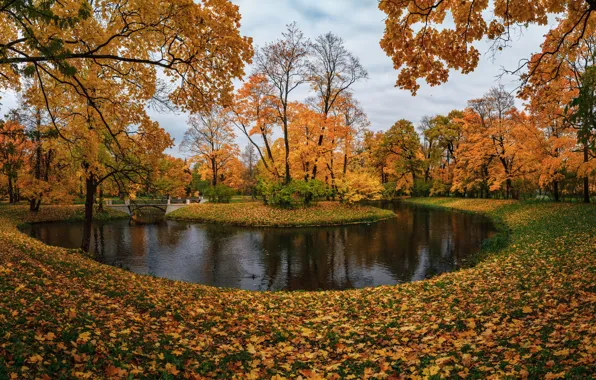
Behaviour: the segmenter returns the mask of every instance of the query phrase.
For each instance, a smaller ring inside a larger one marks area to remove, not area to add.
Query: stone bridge
[[[131,202],[129,200],[125,200],[124,204],[113,204],[111,200],[106,200],[105,207],[118,211],[123,212],[131,216],[135,210],[146,208],[155,208],[161,210],[166,215],[174,211],[187,206],[193,203],[201,203],[206,202],[202,199],[198,199],[191,203],[191,199],[187,199],[182,203],[173,203],[169,200],[162,202],[157,201],[149,203],[145,203]]]

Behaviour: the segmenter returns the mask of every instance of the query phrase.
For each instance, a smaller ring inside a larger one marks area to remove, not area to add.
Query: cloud
[[[423,83],[416,97],[412,97],[409,92],[394,87],[397,75],[392,63],[379,46],[379,42],[383,35],[385,14],[378,10],[376,1],[348,0],[232,0],[239,8],[242,15],[241,32],[245,35],[253,37],[255,45],[262,46],[281,37],[286,25],[295,21],[311,41],[319,35],[330,31],[344,39],[346,47],[358,57],[369,73],[369,80],[354,85],[355,96],[362,104],[371,122],[371,128],[375,130],[385,130],[398,120],[404,118],[417,123],[423,116],[448,113],[451,109],[463,109],[470,99],[481,97],[490,87],[498,84],[496,77],[502,72],[501,68],[515,69],[521,59],[528,58],[531,53],[538,51],[548,27],[531,27],[525,30],[523,36],[510,48],[506,49],[492,60],[489,54],[484,54],[476,71],[468,75],[452,72],[448,83],[441,86],[431,87]],[[176,144],[180,143],[185,130],[188,115],[181,113],[176,115],[151,113],[152,118],[157,121],[175,138]],[[501,82],[508,90],[514,90],[518,84],[514,77],[504,77]],[[4,94],[2,112],[14,105],[11,94]],[[295,98],[307,97],[309,87],[305,85],[295,93]],[[490,45],[487,41],[476,45],[481,52],[488,52]],[[247,144],[246,138],[238,137],[238,142],[242,147]],[[182,157],[177,146],[168,152]]]

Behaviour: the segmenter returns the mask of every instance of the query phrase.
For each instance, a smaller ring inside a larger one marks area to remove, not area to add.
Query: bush
[[[304,206],[309,206],[319,198],[328,195],[328,190],[325,184],[317,180],[306,181],[300,180],[293,180],[290,184],[286,185],[277,182],[261,181],[258,186],[258,190],[265,203],[274,206],[289,209]]]
[[[229,203],[232,197],[235,193],[235,190],[227,186],[222,184],[218,184],[218,185],[207,188],[204,193],[206,198],[208,198],[209,202],[216,203]]]
[[[351,172],[346,174],[345,178],[338,180],[338,190],[342,203],[353,204],[363,200],[375,200],[380,199],[385,189],[382,185],[377,177],[366,172]]]
[[[414,185],[412,189],[412,194],[413,196],[422,197],[428,197],[430,194],[432,186],[432,182],[426,182],[422,179],[417,179],[414,181]]]
[[[383,186],[383,190],[382,197],[385,199],[392,199],[398,196],[399,194],[396,188],[397,184],[397,182],[393,181],[391,182],[387,182],[382,185]]]

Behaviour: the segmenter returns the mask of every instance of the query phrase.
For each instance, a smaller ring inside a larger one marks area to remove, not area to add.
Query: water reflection
[[[113,265],[122,266],[135,272],[222,287],[230,287],[255,290],[280,290],[345,289],[413,281],[457,268],[463,258],[478,249],[482,241],[493,233],[493,225],[481,216],[424,208],[402,203],[388,202],[379,206],[394,209],[397,218],[369,225],[354,225],[341,227],[286,229],[257,229],[168,221],[159,224],[137,225],[122,220],[94,225],[92,246],[100,261]],[[78,247],[81,240],[81,223],[47,223],[33,225],[25,232],[49,244],[73,248]]]

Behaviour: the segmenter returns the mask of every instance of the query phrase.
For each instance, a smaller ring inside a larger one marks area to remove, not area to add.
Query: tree
[[[409,121],[402,119],[394,124],[390,129],[385,132],[382,142],[382,146],[386,151],[393,164],[393,168],[396,178],[396,189],[409,193],[416,179],[416,177],[422,168],[422,157],[419,138],[412,123]]]
[[[257,173],[257,165],[259,161],[256,150],[253,144],[248,144],[242,152],[241,156],[241,160],[245,168],[243,174],[243,178],[245,189],[250,194],[253,199],[256,197]]]
[[[208,113],[191,115],[188,122],[190,127],[186,132],[182,142],[181,149],[193,155],[195,160],[204,164],[204,169],[208,171],[212,186],[216,186],[221,179],[221,177],[228,164],[239,154],[238,146],[234,143],[235,135],[224,110],[219,107],[215,107]]]
[[[18,121],[12,120],[8,120],[4,122],[0,122],[0,170],[7,178],[7,186],[9,197],[9,202],[14,203],[18,202],[20,198],[17,183],[20,174],[23,167],[26,163],[27,156],[32,148],[30,142],[26,137],[24,127]]]
[[[182,197],[186,195],[186,189],[192,179],[190,170],[183,159],[164,154],[155,168],[153,173],[147,180],[148,184],[148,188],[151,192],[169,197]]]
[[[368,77],[367,72],[356,57],[345,48],[343,40],[339,37],[331,33],[327,33],[318,37],[312,47],[312,58],[308,64],[309,76],[312,88],[315,92],[316,96],[313,102],[323,116],[321,131],[318,140],[318,146],[320,151],[323,143],[329,115],[342,95],[355,83],[360,80]],[[316,179],[317,173],[318,155],[314,162],[311,179]],[[329,168],[333,169],[333,155],[331,155]]]
[[[275,114],[277,121],[282,127],[285,157],[284,162],[285,170],[284,181],[287,185],[291,181],[290,160],[290,148],[288,127],[289,123],[289,96],[294,90],[308,79],[306,60],[308,56],[310,43],[304,36],[302,32],[297,28],[296,22],[287,26],[287,31],[281,34],[283,38],[265,46],[256,53],[255,61],[257,73],[264,75],[275,89]]]
[[[81,163],[86,183],[85,222],[82,249],[88,250],[96,187],[109,178],[121,184],[138,180],[132,174],[147,170],[149,164],[154,165],[170,138],[158,130],[159,126],[149,121],[144,110],[153,104],[170,102],[175,106],[194,112],[208,110],[216,104],[228,104],[231,100],[234,79],[242,77],[244,65],[252,56],[251,39],[240,36],[238,7],[225,0],[210,0],[200,4],[189,0],[127,2],[115,4],[111,2],[93,3],[68,0],[40,2],[0,1],[0,89],[19,89],[21,79],[28,76],[35,78],[53,126],[60,138],[66,141]],[[171,88],[157,77],[161,72],[175,85]],[[149,158],[145,152],[155,153],[160,148],[160,152]],[[147,162],[140,162],[141,157],[148,158]]]
[[[238,30],[240,18],[238,7],[225,0],[214,0],[198,3],[189,0],[126,2],[121,3],[80,1],[76,0],[33,2],[2,0],[0,4],[0,18],[2,26],[0,36],[0,88],[19,88],[19,80],[24,74],[38,78],[42,90],[55,82],[68,84],[69,90],[86,98],[93,108],[99,99],[83,81],[85,70],[104,71],[108,76],[120,78],[119,86],[125,87],[130,96],[145,100],[152,99],[158,88],[158,72],[162,72],[171,79],[179,81],[179,85],[170,93],[170,98],[175,104],[193,111],[208,109],[212,104],[229,102],[232,88],[232,79],[242,77],[244,63],[250,60],[252,54],[251,39],[240,35]]]
[[[280,179],[280,175],[276,166],[276,162],[271,149],[273,129],[276,121],[275,115],[276,111],[275,101],[274,88],[268,81],[267,77],[259,74],[252,74],[239,90],[236,96],[230,112],[230,120],[247,138],[258,154],[266,170]],[[257,143],[254,136],[260,136],[264,145],[264,150]]]
[[[582,86],[577,97],[573,100],[572,104],[576,109],[571,119],[579,124],[577,133],[578,141],[582,146],[583,156],[583,163],[578,174],[583,177],[583,198],[585,203],[590,203],[589,175],[596,170],[596,166],[594,158],[596,158],[596,68],[592,66],[586,69],[582,76]]]
[[[384,35],[381,41],[381,46],[388,56],[392,58],[395,69],[401,69],[395,86],[411,90],[414,95],[419,88],[418,79],[424,79],[431,85],[437,85],[447,81],[450,69],[460,70],[464,74],[471,72],[477,67],[481,54],[472,44],[486,37],[493,42],[493,53],[511,45],[515,39],[516,30],[520,32],[530,24],[546,25],[550,15],[557,15],[558,26],[547,33],[544,45],[549,47],[541,53],[531,58],[514,71],[519,72],[526,67],[530,68],[526,80],[535,74],[545,58],[557,55],[574,55],[582,38],[593,34],[596,23],[594,16],[596,9],[596,0],[569,0],[533,2],[502,0],[488,1],[466,0],[456,1],[434,0],[380,0],[379,7],[387,16]],[[557,71],[551,71],[552,76],[558,75]]]
[[[334,116],[342,119],[347,131],[341,138],[340,145],[343,152],[343,156],[342,175],[345,176],[352,161],[358,154],[357,150],[362,150],[361,145],[363,136],[370,124],[367,116],[359,102],[354,97],[352,92],[345,92],[340,98],[337,105],[334,110]]]
[[[526,115],[517,111],[514,106],[514,98],[500,86],[492,89],[482,98],[471,100],[465,115],[464,140],[460,143],[457,154],[459,158],[453,190],[470,190],[480,185],[480,191],[488,196],[490,191],[500,190],[505,185],[505,199],[513,196],[513,180],[519,178],[525,178],[535,170],[535,148],[531,145],[535,140],[532,135],[532,124],[528,122]]]
[[[421,131],[424,140],[423,144],[425,179],[433,177],[433,184],[429,195],[440,194],[449,194],[453,181],[453,174],[454,168],[457,163],[457,158],[456,153],[463,135],[463,112],[455,110],[450,112],[447,116],[439,115],[423,120]]]

